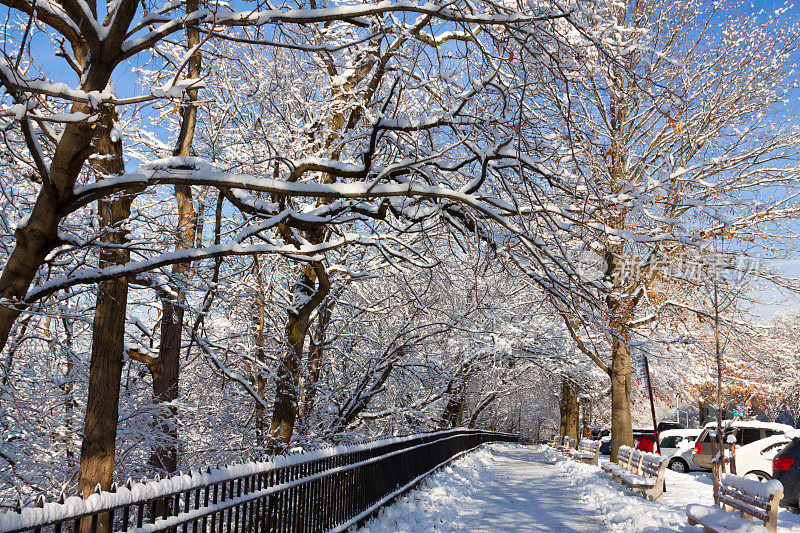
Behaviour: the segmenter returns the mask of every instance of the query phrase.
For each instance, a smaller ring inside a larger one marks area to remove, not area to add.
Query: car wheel
[[[763,482],[771,480],[771,476],[761,471],[751,471],[744,475],[745,478],[752,479]]]
[[[671,470],[682,473],[685,473],[689,471],[689,467],[687,463],[682,459],[678,458],[671,461],[668,466]]]

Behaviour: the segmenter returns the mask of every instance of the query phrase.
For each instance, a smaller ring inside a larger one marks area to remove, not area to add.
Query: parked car
[[[693,446],[695,439],[702,433],[703,429],[670,429],[659,434],[660,442],[661,455],[668,460],[668,468],[678,472],[686,472],[699,469],[692,460]]]
[[[600,454],[606,455],[610,455],[611,451],[611,435],[601,437],[601,445],[599,451]]]
[[[633,428],[634,448],[638,448],[639,442],[642,438],[654,439],[654,430],[652,429],[637,428]]]
[[[778,453],[791,442],[791,438],[784,434],[779,434],[741,446],[736,445],[734,456],[734,463],[731,470],[738,475],[763,481],[771,480],[773,476],[773,460]]]
[[[610,455],[611,451],[611,429],[604,429],[598,432],[598,434],[602,443],[600,449],[600,454],[606,455]],[[639,440],[641,437],[654,434],[652,430],[637,428],[633,428],[634,443],[634,447],[638,446]]]
[[[729,436],[734,436],[737,448],[737,456],[742,448],[750,444],[768,437],[780,435],[784,436],[795,430],[791,426],[783,424],[754,421],[736,421],[725,421],[723,428],[723,447],[729,450],[731,445],[727,443]],[[692,459],[695,465],[704,469],[711,469],[713,457],[718,454],[718,444],[716,435],[717,423],[713,422],[706,425],[700,436],[696,439]],[[745,472],[737,468],[737,473],[742,476]]]
[[[772,464],[773,478],[781,482],[784,488],[784,494],[781,504],[796,513],[800,513],[800,432],[795,432],[791,441],[780,451],[774,456]]]
[[[664,421],[658,423],[657,428],[659,435],[664,432],[669,430],[678,429],[685,429],[685,426],[679,423],[673,422],[662,422]]]
[[[594,439],[600,439],[602,443],[600,449],[600,454],[606,455],[610,455],[611,447],[611,429],[607,427],[597,427],[592,430],[591,434]],[[643,437],[649,440],[650,447],[644,451],[654,451],[654,434],[652,429],[637,428],[633,428],[634,445],[638,450],[639,448],[640,441]],[[659,423],[659,427],[662,427],[662,424],[675,424],[673,423]],[[693,430],[698,432],[701,430]]]
[[[648,452],[656,452],[656,437],[655,433],[650,433],[652,434],[643,435],[638,438],[636,444],[636,449],[641,451]]]

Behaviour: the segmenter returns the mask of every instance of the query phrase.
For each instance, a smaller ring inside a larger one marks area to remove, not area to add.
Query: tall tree
[[[529,138],[542,138],[543,124],[553,125],[554,144],[527,143],[523,165],[530,169],[530,178],[521,184],[520,196],[531,203],[531,231],[551,231],[558,239],[531,239],[521,244],[531,257],[522,267],[549,293],[580,348],[611,378],[612,454],[623,444],[633,444],[630,409],[631,347],[644,340],[642,327],[676,307],[692,306],[688,290],[663,292],[665,280],[677,288],[685,277],[679,266],[707,250],[702,244],[719,233],[734,237],[746,246],[754,225],[765,228],[773,221],[794,212],[785,195],[773,194],[770,202],[756,205],[746,200],[748,195],[762,195],[770,188],[778,192],[785,180],[797,174],[798,129],[781,118],[780,110],[792,88],[790,58],[798,46],[797,30],[784,11],[764,20],[738,9],[736,3],[652,1],[623,4],[599,3],[600,10],[630,32],[621,36],[621,47],[611,50],[615,61],[607,68],[590,69],[582,76],[555,75],[543,92],[531,92],[519,125]]]
[[[87,498],[99,485],[103,490],[109,490],[113,479],[116,454],[116,440],[119,412],[120,384],[124,361],[125,326],[127,321],[128,279],[123,277],[101,282],[98,286],[92,333],[92,348],[89,372],[89,382],[78,476],[78,492]],[[125,264],[130,258],[130,253],[127,249],[127,234],[124,223],[130,215],[132,196],[121,194],[118,198],[98,200],[98,209],[101,227],[106,231],[101,240],[108,244],[108,249],[101,251],[98,264],[100,268]],[[97,155],[102,156],[94,161],[95,170],[100,174],[97,179],[110,178],[121,175],[124,171],[122,140],[114,132],[114,112],[113,107],[104,113],[96,146]],[[81,525],[82,531],[92,529],[86,519]]]

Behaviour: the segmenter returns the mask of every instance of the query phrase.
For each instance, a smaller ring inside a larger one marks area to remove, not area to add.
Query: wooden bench
[[[557,447],[562,444],[563,438],[565,438],[561,435],[554,435],[552,440],[547,444],[552,447]]]
[[[627,446],[621,446],[618,451],[617,458],[617,463],[607,463],[602,466],[603,470],[610,474],[613,479],[626,487],[652,501],[659,501],[664,491],[665,474],[667,462],[658,454],[642,452],[638,450],[634,450]]]
[[[573,458],[589,464],[599,465],[599,452],[601,444],[600,440],[581,439],[579,446],[576,450],[571,450],[567,453]]]
[[[567,454],[575,448],[576,439],[565,436],[563,442],[560,446],[557,446],[557,449],[563,453]]]
[[[621,446],[618,451],[616,463],[610,462],[602,465],[602,469],[610,475],[614,480],[619,481],[622,474],[631,471],[631,463],[635,456],[635,461],[633,465],[634,470],[638,472],[639,464],[641,457],[641,453],[627,446]]]
[[[665,479],[665,474],[667,463],[659,454],[645,452],[640,454],[639,465],[638,471],[632,471],[621,475],[621,482],[630,489],[642,495],[647,499],[653,501],[660,501],[662,495],[664,491]]]
[[[772,533],[777,533],[777,518],[779,503],[783,496],[783,486],[778,480],[763,482],[731,474],[722,474],[719,486],[719,497],[721,506],[713,505],[689,504],[686,508],[686,514],[690,525],[702,525],[704,532],[721,532],[736,531],[748,532],[762,531]],[[763,527],[753,523],[754,518],[763,521]]]

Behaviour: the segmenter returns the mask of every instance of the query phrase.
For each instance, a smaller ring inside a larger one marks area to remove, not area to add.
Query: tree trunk
[[[612,344],[612,371],[611,378],[612,412],[611,460],[615,461],[619,447],[623,445],[633,446],[633,441],[630,401],[631,360],[628,348],[624,341],[615,337]]]
[[[257,393],[262,402],[256,402],[255,409],[256,444],[260,449],[265,445],[267,438],[267,434],[265,422],[265,411],[263,402],[266,390],[266,381],[264,376],[267,359],[264,344],[265,339],[264,337],[266,317],[266,298],[264,284],[260,265],[257,256],[254,257],[254,273],[256,277],[258,285],[258,301],[256,321],[256,351],[255,355],[256,363],[255,373],[254,379]]]
[[[582,434],[585,438],[589,438],[590,434],[590,427],[592,423],[591,419],[592,413],[592,406],[591,401],[588,400],[584,402],[583,417],[583,423]]]
[[[327,298],[326,302],[322,305],[318,314],[316,330],[312,336],[307,366],[306,381],[303,388],[303,397],[301,403],[302,408],[301,413],[304,418],[308,419],[313,409],[314,402],[316,395],[323,362],[326,334],[336,300],[335,298]]]
[[[579,411],[579,407],[576,388],[570,383],[568,379],[564,378],[562,380],[561,395],[559,403],[560,413],[560,434],[565,435],[571,438],[577,438],[578,434]]]
[[[89,495],[98,484],[105,490],[110,487],[113,475],[120,386],[123,364],[124,332],[128,286],[126,278],[120,278],[103,282],[99,286],[94,321],[91,360],[89,374],[89,389],[79,470],[78,491],[85,496]]]
[[[466,407],[466,399],[463,392],[463,383],[454,389],[450,394],[442,416],[440,427],[443,429],[460,427],[463,421],[463,417]]]
[[[299,394],[299,369],[303,357],[305,340],[308,333],[311,315],[329,293],[330,283],[324,267],[320,262],[303,267],[294,288],[294,306],[289,309],[286,331],[287,345],[280,360],[277,374],[272,418],[269,432],[270,442],[269,447],[274,451],[280,450],[288,444],[292,436],[298,412]]]
[[[276,450],[287,444],[291,439],[297,415],[299,381],[299,367],[303,352],[305,340],[308,329],[308,314],[298,314],[290,316],[286,328],[287,346],[279,362],[272,418],[269,433],[272,448]]]
[[[157,364],[152,372],[154,403],[171,403],[165,408],[157,411],[156,425],[166,439],[153,448],[149,462],[152,468],[164,474],[171,474],[177,470],[178,457],[177,408],[174,403],[179,397],[179,371],[184,317],[185,295],[180,280],[171,288],[176,297],[162,296],[161,340]],[[175,195],[178,211],[176,251],[193,248],[198,232],[198,217],[192,198],[192,188],[187,185],[175,185]],[[197,89],[191,89],[187,91],[188,102],[182,109],[181,127],[173,156],[190,156],[197,117]],[[201,78],[201,57],[198,51],[188,61],[188,78]],[[186,28],[187,48],[191,50],[201,42],[199,32],[194,25]],[[179,280],[190,271],[190,263],[173,265],[172,271]],[[199,0],[186,0],[186,13],[190,14],[198,9]]]
[[[99,485],[106,491],[110,488],[113,476],[120,387],[123,365],[123,356],[128,286],[127,278],[120,278],[101,282],[98,287],[97,298],[94,318],[88,394],[78,479],[78,491],[86,497]],[[102,226],[109,230],[102,237],[101,241],[118,247],[102,249],[98,263],[101,268],[127,263],[130,257],[129,252],[120,246],[127,242],[126,230],[119,224],[130,216],[131,196],[120,196],[111,200],[99,200],[99,212]],[[103,118],[97,143],[98,154],[111,154],[111,158],[97,159],[93,165],[95,169],[107,175],[122,174],[124,170],[121,141],[111,142],[110,131],[113,126],[113,112],[106,112]]]
[[[74,383],[75,379],[74,370],[73,335],[71,321],[64,317],[63,322],[65,333],[65,344],[67,348],[66,357],[66,370],[64,378],[64,382],[61,387],[64,394],[64,412],[65,416],[64,425],[65,429],[64,438],[66,457],[66,463],[68,468],[73,468],[75,465],[75,456],[72,439],[75,432],[73,427],[74,413],[78,405],[74,397]]]
[[[177,409],[174,403],[177,399],[179,391],[178,384],[181,338],[181,327],[183,323],[183,297],[178,303],[163,297],[162,303],[161,338],[158,359],[150,366],[153,388],[153,401],[156,405],[164,403],[170,404],[157,411],[154,425],[162,440],[156,443],[151,452],[149,463],[150,467],[162,475],[173,473],[177,470],[177,426],[176,421]]]
[[[448,386],[445,392],[446,404],[442,414],[440,425],[441,429],[460,427],[463,422],[463,416],[466,409],[466,383],[472,375],[470,371],[472,365],[468,365],[460,368],[458,372],[450,379]]]

